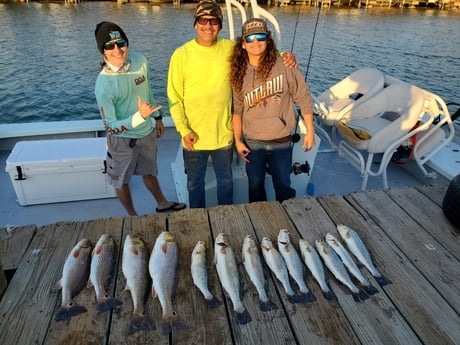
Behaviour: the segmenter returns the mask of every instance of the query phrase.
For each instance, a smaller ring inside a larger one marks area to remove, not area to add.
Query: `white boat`
[[[61,180],[54,176],[62,172],[55,168],[56,160],[47,163],[43,157],[40,174],[50,177],[50,185],[40,192],[48,195],[52,201],[28,203],[26,199],[17,196],[26,178],[30,188],[34,189],[33,169],[23,165],[20,170],[13,166],[12,151],[17,143],[34,140],[45,140],[56,144],[57,139],[71,140],[78,153],[80,138],[94,138],[94,143],[101,141],[96,138],[104,137],[105,133],[101,119],[88,121],[73,121],[0,125],[0,155],[1,163],[4,168],[0,172],[0,183],[2,190],[0,196],[1,214],[0,228],[5,227],[12,229],[16,226],[33,224],[44,225],[62,221],[77,221],[126,215],[125,211],[117,199],[109,191],[100,198],[89,197],[84,200],[79,196],[64,202],[56,202],[55,195],[66,188],[57,184]],[[317,135],[315,147],[307,153],[300,148],[300,144],[294,145],[293,153],[294,171],[292,181],[299,197],[338,194],[342,195],[359,190],[363,187],[362,173],[356,171],[353,165],[331,143],[331,137],[324,139],[324,133],[328,134],[334,127],[321,122],[321,113],[318,113]],[[457,136],[450,137],[450,133],[447,142],[423,164],[428,173],[422,173],[414,160],[404,165],[389,163],[385,168],[386,183],[382,185],[381,179],[368,174],[365,185],[366,189],[401,187],[437,182],[446,186],[451,177],[460,172],[458,152],[460,142]],[[165,117],[166,134],[158,142],[159,179],[164,193],[168,199],[188,202],[180,139],[170,117]],[[145,189],[140,178],[134,177],[130,186],[135,206],[139,214],[153,213],[156,207],[154,199]],[[235,203],[247,202],[247,185],[244,166],[235,153],[233,170],[234,178]],[[364,88],[358,82],[347,94],[367,93],[372,89],[372,93],[347,104],[347,112],[358,109],[359,104],[378,96],[379,92],[396,80],[385,75],[384,85],[377,85],[375,93],[371,85]],[[207,176],[207,207],[216,206],[215,181],[210,167]],[[71,172],[69,182],[77,190],[85,190],[78,185],[88,182],[80,174]],[[267,177],[268,196],[272,201],[271,181]],[[103,157],[99,166],[100,174],[104,174]],[[60,159],[68,162],[67,166],[76,166],[66,157]],[[325,90],[318,98],[331,93],[331,90]],[[451,126],[458,130],[460,126],[458,121]],[[433,180],[433,172],[437,173],[437,179]],[[316,104],[320,108],[326,109],[324,105]],[[255,1],[251,1],[251,6],[256,6]],[[253,14],[265,15],[262,11]],[[13,163],[22,166],[16,159]],[[81,156],[82,161],[89,157]],[[307,174],[307,165],[311,170]]]

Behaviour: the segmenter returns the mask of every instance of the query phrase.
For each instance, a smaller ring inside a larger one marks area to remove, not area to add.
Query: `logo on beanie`
[[[119,31],[113,31],[109,32],[110,41],[111,40],[121,38],[121,35]]]

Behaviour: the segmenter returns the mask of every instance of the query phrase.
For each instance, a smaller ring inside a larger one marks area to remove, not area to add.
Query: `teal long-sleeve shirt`
[[[98,76],[95,85],[95,94],[101,116],[108,134],[129,138],[142,138],[150,134],[153,130],[153,124],[150,117],[144,119],[138,111],[138,101],[137,96],[140,96],[144,102],[149,102],[156,105],[149,82],[149,66],[145,57],[141,54],[133,52],[129,54],[130,60],[130,64],[128,72],[119,73],[110,71],[103,69]],[[157,111],[152,116],[157,117],[161,114]]]

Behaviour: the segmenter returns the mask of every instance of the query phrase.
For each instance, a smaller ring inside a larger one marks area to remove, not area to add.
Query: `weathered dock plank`
[[[41,227],[33,238],[28,249],[19,264],[17,270],[20,274],[14,275],[3,297],[0,306],[0,332],[3,344],[42,344],[48,332],[48,328],[53,318],[60,293],[54,288],[57,282],[62,276],[63,259],[76,242],[77,235],[75,231],[76,223],[59,223],[61,224]],[[48,236],[50,232],[54,236]]]
[[[379,293],[372,296],[368,299],[359,303],[355,302],[349,292],[345,294],[341,284],[331,279],[331,286],[338,298],[338,302],[343,312],[351,324],[354,331],[362,344],[420,344],[417,336],[398,311],[394,310],[392,301],[387,297],[381,288]],[[312,242],[320,237],[324,238],[328,231],[339,239],[341,239],[336,229],[336,224],[344,224],[349,225],[353,219],[359,217],[345,201],[340,196],[319,197],[320,202],[313,198],[289,200],[283,203],[287,211],[302,236]],[[373,286],[378,287],[377,283],[366,271],[361,270],[370,281]],[[372,242],[383,242],[383,238],[373,233]],[[377,264],[384,274],[388,273],[383,268],[384,268],[377,259]],[[389,275],[389,279],[393,279],[393,275]],[[370,249],[376,249],[372,245]]]
[[[427,232],[433,236],[440,244],[450,252],[450,254],[460,260],[460,245],[459,230],[449,222],[449,221],[444,215],[442,210],[427,197],[416,189],[399,188],[397,189],[389,189],[386,192],[394,202],[398,204],[405,212]],[[433,188],[430,194],[434,197],[437,193],[437,189]]]
[[[4,228],[0,229],[0,257],[4,270],[12,270],[16,269],[31,241],[37,229],[36,225],[29,225],[31,226],[19,227],[15,227],[11,229]]]
[[[382,273],[392,280],[393,284],[384,287],[385,292],[391,299],[396,308],[404,317],[424,344],[456,344],[460,338],[460,317],[453,307],[458,301],[457,292],[448,286],[453,282],[439,282],[440,274],[435,272],[427,272],[435,266],[436,271],[439,264],[443,267],[446,259],[446,266],[452,265],[454,257],[439,253],[442,258],[436,258],[424,245],[423,237],[429,236],[382,191],[369,191],[365,193],[361,192],[351,194],[345,198],[353,207],[353,213],[360,214],[350,226],[359,233],[374,256],[377,264]],[[329,214],[336,218],[342,209],[334,206],[334,210],[328,210]],[[445,294],[441,297],[440,290],[435,286],[444,285]],[[446,301],[445,296],[455,296],[453,301]],[[428,262],[434,258],[435,263]],[[362,223],[360,219],[367,220]]]

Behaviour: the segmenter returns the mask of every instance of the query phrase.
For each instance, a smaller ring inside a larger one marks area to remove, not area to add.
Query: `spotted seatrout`
[[[261,248],[264,259],[267,265],[275,276],[282,284],[286,294],[289,302],[293,303],[297,303],[301,302],[300,298],[295,293],[291,285],[288,270],[285,263],[283,258],[277,249],[273,245],[271,239],[267,237],[262,237]]]
[[[261,310],[264,311],[276,310],[277,306],[272,302],[267,294],[266,289],[266,282],[263,270],[262,262],[258,247],[256,243],[256,238],[252,235],[247,235],[244,240],[242,250],[242,258],[243,264],[248,275],[251,281],[254,285],[258,293],[259,297],[259,305]]]
[[[333,250],[334,250],[348,270],[360,283],[362,287],[368,295],[372,295],[380,292],[373,286],[372,286],[368,279],[363,275],[351,256],[340,242],[335,236],[330,233],[326,233],[326,241]]]
[[[213,308],[218,307],[222,303],[215,295],[211,293],[208,287],[208,270],[206,253],[207,247],[206,242],[199,240],[196,244],[192,252],[191,259],[191,272],[193,281],[195,286],[200,290],[204,297],[206,306],[209,308]]]
[[[174,235],[167,231],[163,231],[156,239],[150,258],[149,265],[149,270],[152,281],[152,294],[153,298],[158,298],[162,308],[162,335],[187,328],[185,321],[177,313],[173,308],[172,299],[175,292],[176,282],[176,271],[178,262],[179,250]]]
[[[132,234],[128,234],[125,240],[124,245],[122,261],[122,271],[126,281],[126,290],[130,291],[133,304],[133,313],[127,333],[131,334],[143,330],[154,330],[155,326],[152,319],[148,313],[145,305],[147,298],[149,282],[148,275],[148,251],[145,243],[139,236]]]
[[[108,234],[102,234],[94,248],[92,254],[90,273],[90,278],[88,282],[89,287],[94,286],[96,296],[98,311],[102,313],[114,308],[121,306],[122,302],[118,299],[111,296],[106,290],[112,276],[115,259],[115,243],[113,237]]]
[[[370,254],[359,235],[355,231],[348,227],[342,224],[336,226],[341,237],[344,241],[351,252],[358,260],[362,264],[367,268],[374,277],[378,284],[381,286],[387,285],[392,283],[391,281],[381,274],[374,264]]]
[[[242,325],[252,321],[251,317],[243,304],[240,293],[240,285],[239,274],[233,249],[229,243],[226,234],[220,233],[216,238],[214,248],[215,255],[214,260],[219,278],[224,290],[231,300],[233,305],[235,321],[237,324]]]
[[[325,298],[329,301],[337,301],[337,298],[333,291],[330,288],[327,282],[323,264],[316,250],[307,240],[303,239],[299,239],[299,249],[303,260],[317,282],[319,284]]]
[[[76,303],[73,299],[87,284],[90,272],[90,268],[92,245],[91,241],[88,239],[82,239],[76,244],[68,255],[63,267],[62,278],[57,282],[56,287],[62,290],[62,301],[61,306],[56,313],[55,320],[58,321],[69,320],[71,317],[76,316],[87,311],[86,308]]]
[[[297,251],[293,245],[291,241],[291,237],[289,231],[286,229],[280,229],[278,236],[278,249],[286,264],[288,271],[290,275],[294,280],[297,284],[301,293],[301,297],[305,299],[305,302],[311,302],[316,301],[316,297],[308,288],[305,282],[304,277],[304,266]]]
[[[354,300],[358,302],[364,300],[369,297],[355,285],[352,281],[344,265],[338,256],[332,248],[326,243],[324,239],[317,239],[315,243],[316,248],[320,256],[323,260],[325,264],[331,272],[336,278],[339,281],[350,289]]]

